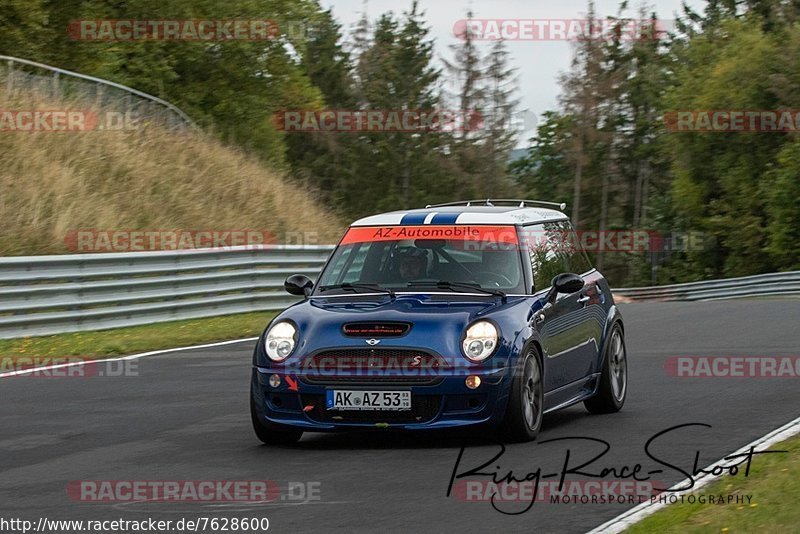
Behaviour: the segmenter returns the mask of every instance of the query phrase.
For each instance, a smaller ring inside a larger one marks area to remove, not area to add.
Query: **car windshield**
[[[493,290],[495,294],[524,292],[524,280],[516,228],[512,226],[459,226],[419,226],[355,227],[349,229],[324,270],[317,285],[317,294],[362,293],[390,290],[397,292],[410,291],[423,291],[471,293],[483,288]],[[489,296],[493,292],[481,292]]]

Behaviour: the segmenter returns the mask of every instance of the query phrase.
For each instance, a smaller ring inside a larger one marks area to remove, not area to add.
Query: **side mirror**
[[[293,295],[302,296],[306,297],[310,294],[313,287],[313,283],[311,279],[304,275],[296,274],[288,277],[284,283],[284,290]]]
[[[551,284],[551,288],[547,296],[547,301],[553,303],[558,293],[569,294],[573,294],[583,289],[584,285],[584,281],[579,275],[572,273],[563,273],[553,277]]]

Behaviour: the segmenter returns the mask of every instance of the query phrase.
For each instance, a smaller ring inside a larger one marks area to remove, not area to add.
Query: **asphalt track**
[[[526,513],[502,515],[487,502],[467,502],[445,495],[461,445],[467,443],[462,470],[490,459],[498,449],[473,433],[402,434],[383,432],[344,434],[307,434],[294,448],[266,448],[252,435],[247,407],[252,341],[208,349],[195,349],[138,359],[138,376],[48,379],[23,376],[0,379],[0,518],[47,519],[172,519],[199,517],[268,517],[274,532],[337,531],[426,532],[586,532],[632,505],[535,503]],[[697,451],[703,467],[798,416],[800,400],[799,378],[677,378],[665,373],[666,358],[679,355],[800,355],[800,300],[746,300],[702,303],[637,303],[622,306],[626,323],[630,378],[628,402],[618,415],[591,416],[579,405],[546,417],[539,441],[565,437],[592,437],[610,442],[611,450],[591,468],[641,464],[648,470],[658,467],[643,451],[646,440],[663,429],[686,423],[705,423],[713,426],[685,428],[662,438],[656,447],[659,457],[690,471]],[[73,501],[65,492],[69,481],[90,480],[274,480],[283,486],[289,481],[318,483],[319,499],[282,501],[266,504],[218,503],[89,503]],[[584,440],[509,445],[499,462],[504,472],[512,468],[519,478],[541,466],[543,473],[560,471],[567,451],[587,459],[599,451],[598,444]],[[671,484],[686,478],[676,470],[667,469],[651,478]],[[505,511],[520,511],[527,503],[499,503]]]

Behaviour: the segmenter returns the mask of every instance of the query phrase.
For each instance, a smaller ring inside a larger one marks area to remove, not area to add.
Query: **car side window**
[[[534,291],[539,291],[550,287],[552,278],[559,274],[567,272],[582,274],[592,269],[591,263],[583,250],[569,221],[557,221],[525,226],[523,230],[523,237],[528,249],[534,281]]]
[[[561,240],[561,229],[553,223],[544,223],[524,226],[522,239],[526,243],[533,273],[534,292],[550,287],[552,278],[563,272],[563,257],[558,251]]]
[[[561,227],[565,241],[563,245],[563,253],[565,257],[565,263],[566,272],[572,272],[578,274],[582,274],[589,271],[593,268],[585,252],[582,248],[579,240],[569,220],[558,223]]]

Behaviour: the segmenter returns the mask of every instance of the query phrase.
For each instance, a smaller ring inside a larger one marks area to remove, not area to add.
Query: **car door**
[[[562,250],[564,255],[565,268],[572,272],[580,275],[584,281],[584,288],[578,293],[571,296],[575,297],[576,312],[580,317],[580,323],[573,333],[573,337],[576,343],[576,351],[579,355],[579,365],[576,369],[576,379],[589,375],[595,371],[599,353],[599,345],[601,341],[605,319],[604,296],[598,284],[602,277],[592,266],[586,254],[581,247],[577,236],[569,221],[560,221],[559,225],[563,235],[567,237],[567,242],[563,244]]]
[[[591,269],[584,268],[589,264],[584,253],[578,250],[582,256],[574,257],[572,229],[567,221],[535,224],[524,228],[525,238],[531,260],[535,292],[539,302],[533,306],[544,308],[534,314],[534,327],[540,332],[545,360],[545,391],[553,391],[572,384],[578,391],[582,385],[581,381],[593,372],[599,337],[589,306],[592,292],[597,290],[596,283],[589,278]],[[572,294],[557,294],[551,306],[546,306],[545,300],[550,288],[552,277],[562,273],[576,271],[588,284],[579,292]],[[568,398],[574,389],[567,387],[560,392]]]

